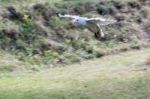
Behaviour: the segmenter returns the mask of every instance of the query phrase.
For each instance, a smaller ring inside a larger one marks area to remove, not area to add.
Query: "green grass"
[[[54,69],[45,70],[35,73],[22,73],[14,72],[9,74],[5,74],[0,76],[0,99],[149,99],[150,97],[150,82],[149,75],[150,77],[149,67],[145,67],[141,65],[136,66],[138,65],[136,64],[140,64],[147,59],[150,55],[150,49],[142,49],[144,50],[136,51],[131,51],[129,52],[116,55],[107,56],[100,59],[97,59],[89,61],[82,62],[81,64],[78,64],[70,66],[53,68]],[[147,70],[143,71],[145,70],[142,68],[147,68]]]
[[[29,55],[25,56],[23,52],[17,53],[17,55],[13,52],[4,51],[0,50],[0,99],[150,99],[150,82],[149,75],[150,77],[149,68],[141,65],[137,66],[146,60],[150,55],[150,49],[145,49],[138,51],[132,51],[124,53],[118,55],[114,55],[106,56],[102,58],[83,62],[79,64],[63,67],[59,67],[46,70],[42,70],[45,68],[49,68],[51,63],[50,59],[56,58],[60,55],[54,51],[46,51],[45,54],[46,54],[44,58],[39,55],[32,56],[32,52],[35,47],[34,46],[40,46],[41,41],[43,40],[43,43],[46,43],[47,38],[41,37],[37,37],[36,41],[30,46],[25,43],[20,39],[16,40],[18,45],[22,45],[26,48]],[[72,42],[66,40],[66,44],[68,47],[72,45],[76,48],[77,51],[71,51],[66,49],[64,53],[62,59],[69,63],[76,62],[80,60],[85,59],[95,58],[103,53],[113,49],[130,48],[131,46],[135,46],[138,42],[133,42],[133,44],[125,43],[120,43],[115,41],[101,42],[95,40],[91,38],[91,41],[87,42],[82,37],[88,33],[82,33],[79,31],[73,31],[73,30],[67,33],[73,32],[71,33],[81,36],[81,39]],[[83,3],[91,0],[88,0],[33,0],[0,0],[0,6],[7,6],[11,5],[15,7],[18,11],[23,13],[26,12],[27,8],[35,4],[40,3],[48,3],[48,7],[57,2],[59,2],[59,6],[63,6],[63,3],[69,4],[69,2],[78,3]],[[18,24],[17,21],[3,20],[0,24],[0,29],[9,28],[21,28],[23,34],[31,33],[33,29],[29,24]],[[61,21],[60,19],[54,17],[50,22],[55,26],[61,26],[66,24],[65,21]],[[0,43],[6,46],[10,41],[9,37],[8,39],[2,37],[3,42]],[[46,30],[50,31],[49,27],[46,27]],[[43,61],[47,62],[48,65],[44,64]],[[94,0],[91,2],[98,1],[99,0]],[[32,21],[27,19],[24,21]],[[30,34],[26,36],[31,36]],[[93,37],[93,35],[90,36]]]

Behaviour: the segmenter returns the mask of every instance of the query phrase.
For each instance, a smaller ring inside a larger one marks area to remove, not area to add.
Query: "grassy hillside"
[[[123,50],[134,49],[138,49],[145,44],[149,43],[149,21],[150,17],[149,6],[149,1],[138,0],[130,1],[126,0],[120,1],[119,0],[113,1],[102,1],[96,0],[92,1],[85,0],[81,1],[67,0],[24,0],[26,1],[18,0],[1,0],[0,3],[0,46],[2,57],[7,57],[11,61],[10,64],[3,65],[0,67],[7,71],[11,70],[22,69],[37,70],[40,68],[44,68],[56,66],[56,64],[68,64],[81,61],[87,59],[97,58],[108,54],[110,50],[117,49]],[[79,15],[84,16],[92,17],[96,16],[99,17],[112,18],[118,21],[116,24],[109,26],[103,28],[106,34],[105,41],[100,41],[94,38],[94,34],[86,29],[76,27],[69,22],[69,20],[61,19],[58,17],[56,13],[66,13]],[[11,60],[13,56],[17,62],[15,66],[9,65],[13,62]],[[4,55],[7,53],[8,57]],[[146,6],[141,6],[144,4]]]
[[[150,50],[149,46],[150,40],[150,0],[74,0],[0,0],[0,99],[150,99],[150,78],[149,80],[150,72],[149,66],[150,64]],[[105,39],[99,40],[94,37],[94,33],[83,27],[77,27],[70,23],[71,20],[59,18],[57,13],[62,13],[78,15],[86,17],[103,17],[117,20],[117,24],[110,25],[102,28],[106,35]]]

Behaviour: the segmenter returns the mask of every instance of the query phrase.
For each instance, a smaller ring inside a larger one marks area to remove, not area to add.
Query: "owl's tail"
[[[105,35],[103,31],[102,30],[101,28],[100,31],[99,31],[95,33],[95,37],[99,40],[101,40],[105,39]]]

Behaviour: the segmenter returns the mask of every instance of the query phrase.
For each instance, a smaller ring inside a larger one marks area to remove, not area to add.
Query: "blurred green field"
[[[150,74],[150,70],[148,66],[142,65],[143,62],[147,59],[150,54],[150,49],[142,49],[144,50],[135,51],[131,51],[117,55],[112,55],[104,57],[101,59],[97,59],[89,61],[82,62],[81,64],[71,65],[73,66],[60,67],[46,70],[36,73],[19,73],[15,72],[10,74],[5,74],[0,76],[0,99],[149,99],[150,97],[150,84],[149,86],[150,80],[149,78]]]

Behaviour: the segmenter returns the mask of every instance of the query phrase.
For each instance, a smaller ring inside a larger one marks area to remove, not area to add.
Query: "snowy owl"
[[[59,17],[64,18],[68,18],[73,20],[71,22],[76,25],[80,26],[84,26],[88,28],[91,32],[95,33],[95,37],[99,39],[99,40],[106,37],[105,36],[105,35],[102,29],[101,28],[102,25],[106,25],[113,24],[117,21],[115,20],[113,20],[101,18],[94,18],[82,17],[75,15],[62,14],[64,15],[61,14],[58,14]]]

